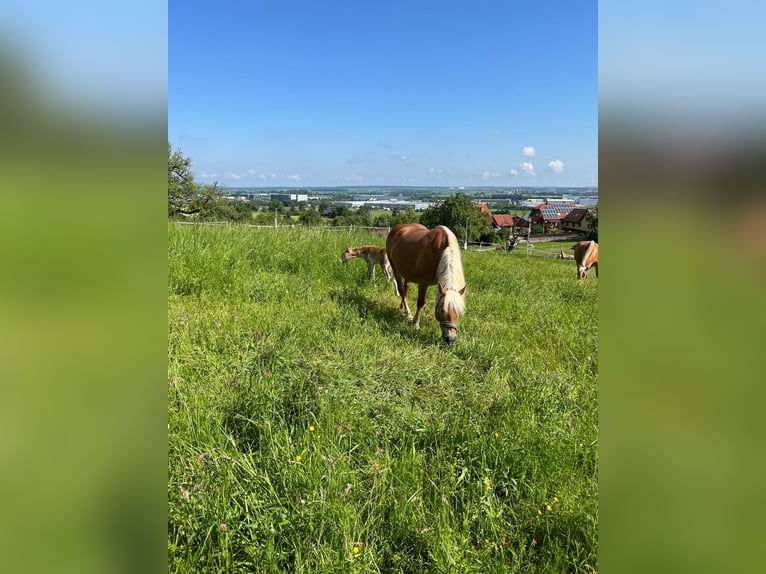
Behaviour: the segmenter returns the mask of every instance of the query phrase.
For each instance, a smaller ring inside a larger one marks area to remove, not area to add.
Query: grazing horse
[[[598,276],[598,243],[592,241],[581,241],[572,247],[577,267],[577,275],[580,280],[585,279],[589,268],[594,266],[597,278]]]
[[[439,226],[431,230],[421,224],[399,224],[392,229],[387,238],[386,248],[401,302],[400,309],[412,320],[412,315],[407,302],[407,297],[410,281],[418,284],[417,310],[413,321],[415,328],[419,328],[420,314],[425,302],[426,293],[429,285],[439,285],[435,309],[435,317],[439,321],[443,340],[450,345],[456,344],[457,336],[457,320],[465,310],[464,294],[466,289],[459,244],[453,232],[445,226]]]
[[[373,246],[351,247],[350,245],[341,256],[341,262],[345,263],[354,258],[358,257],[367,260],[369,277],[371,281],[375,281],[375,265],[379,264],[387,282],[391,282],[392,278],[392,272],[385,248],[380,248]]]

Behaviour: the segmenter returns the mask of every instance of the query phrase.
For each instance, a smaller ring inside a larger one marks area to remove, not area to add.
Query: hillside
[[[578,283],[573,262],[495,252],[463,252],[467,308],[455,347],[443,346],[433,312],[436,291],[430,287],[420,330],[415,332],[400,313],[392,284],[368,282],[363,261],[339,262],[347,245],[384,245],[384,238],[360,231],[202,227],[169,224],[168,463],[168,556],[170,572],[469,572],[597,571],[597,375],[598,365],[597,278]],[[414,310],[417,288],[412,288],[409,303]]]

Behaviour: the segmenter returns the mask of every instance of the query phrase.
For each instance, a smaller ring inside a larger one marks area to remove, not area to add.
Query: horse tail
[[[387,247],[383,251],[383,263],[385,271],[384,273],[387,282],[393,282],[395,289],[395,293],[397,297],[400,297],[401,295],[399,290],[398,281],[392,265],[388,256]]]
[[[393,275],[393,270],[386,252],[387,251],[383,250],[382,255],[383,265],[385,272],[386,280],[390,282]]]

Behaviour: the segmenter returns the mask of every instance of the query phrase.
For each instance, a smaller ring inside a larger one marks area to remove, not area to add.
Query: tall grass
[[[464,253],[467,312],[462,318],[456,347],[442,345],[438,325],[433,317],[434,287],[429,292],[420,331],[415,331],[399,312],[393,286],[379,277],[371,284],[363,261],[340,264],[339,256],[348,245],[384,244],[384,239],[362,231],[257,229],[241,227],[201,227],[169,225],[169,411],[168,556],[170,572],[585,572],[597,570],[597,278],[577,283],[573,261],[508,256],[504,252]]]

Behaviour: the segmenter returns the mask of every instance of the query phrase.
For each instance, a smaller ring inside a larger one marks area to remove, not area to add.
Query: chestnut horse
[[[413,321],[415,328],[419,328],[420,314],[425,302],[426,293],[429,285],[439,285],[435,309],[435,317],[439,321],[443,340],[450,345],[456,344],[457,336],[457,323],[459,316],[465,312],[464,294],[466,289],[459,244],[453,232],[445,226],[439,226],[431,230],[421,224],[399,224],[392,229],[386,240],[386,248],[401,302],[400,309],[406,314],[408,319],[413,319],[407,301],[407,297],[410,281],[418,284],[417,310]]]
[[[589,268],[594,266],[597,278],[598,276],[598,243],[592,241],[581,241],[572,247],[577,267],[577,275],[580,280],[585,279]]]

